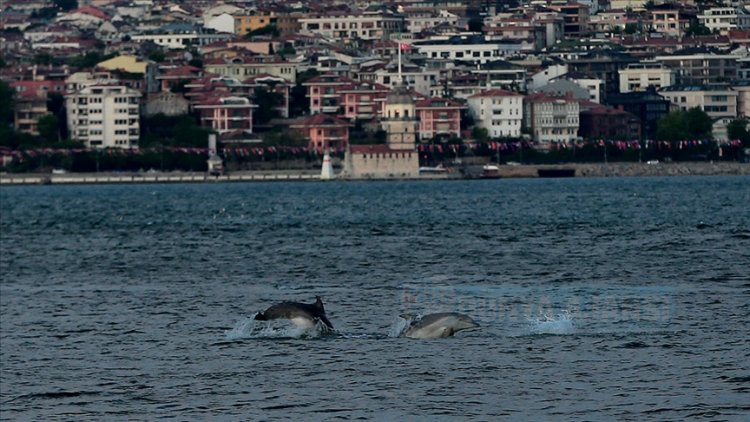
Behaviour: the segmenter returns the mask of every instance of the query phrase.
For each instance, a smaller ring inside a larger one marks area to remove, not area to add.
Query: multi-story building
[[[555,96],[545,93],[528,94],[524,99],[524,109],[523,118],[525,127],[531,130],[534,141],[544,146],[552,142],[569,142],[577,139],[579,127],[579,102],[570,96]]]
[[[423,141],[432,139],[436,137],[449,138],[459,137],[461,128],[461,110],[465,108],[461,103],[453,100],[442,98],[425,98],[416,101],[416,111],[419,123],[418,135],[419,139]]]
[[[199,113],[201,125],[211,129],[220,134],[235,132],[242,132],[248,134],[253,132],[253,110],[255,107],[248,98],[229,94],[214,93],[194,102],[193,108]]]
[[[556,11],[563,17],[564,23],[564,36],[570,38],[575,38],[583,36],[588,32],[589,14],[590,11],[588,6],[576,2],[563,1],[559,2],[553,2],[550,6],[551,9]]]
[[[651,86],[657,89],[675,84],[675,72],[671,69],[662,63],[656,62],[641,62],[639,63],[631,63],[626,68],[619,71],[619,89],[620,93],[636,92],[645,90],[647,87]]]
[[[470,115],[474,118],[476,126],[486,129],[490,137],[496,138],[503,137],[511,137],[515,138],[520,137],[523,117],[523,96],[517,93],[500,89],[491,89],[474,95],[468,98],[468,106]]]
[[[298,64],[288,61],[272,55],[266,56],[237,56],[229,58],[218,58],[205,60],[204,65],[204,71],[208,73],[213,73],[224,76],[230,76],[242,79],[262,74],[268,74],[277,77],[283,78],[292,84],[296,83],[296,76],[298,68]]]
[[[310,113],[315,114],[320,113],[339,114],[342,100],[338,90],[355,82],[349,79],[343,78],[335,74],[323,74],[310,79],[303,84],[309,90],[307,95],[310,99]]]
[[[232,34],[222,33],[217,33],[212,29],[189,24],[177,23],[170,23],[155,30],[149,31],[139,34],[132,35],[132,40],[143,43],[149,41],[153,42],[158,45],[172,49],[184,49],[193,46],[199,46],[208,45],[218,41],[227,40],[231,39]]]
[[[622,94],[614,94],[607,97],[607,104],[633,114],[638,117],[641,123],[641,132],[644,139],[654,139],[658,121],[670,112],[671,104],[669,100],[658,94],[654,87],[647,87],[644,91],[633,92]]]
[[[298,20],[301,27],[301,34],[318,34],[330,40],[349,42],[356,40],[373,41],[389,38],[391,33],[403,32],[403,17],[389,11],[340,12],[322,13],[305,17]]]
[[[352,120],[370,120],[379,116],[382,109],[382,105],[390,89],[383,85],[375,83],[353,81],[351,83],[339,86],[336,90],[340,97],[343,117]]]
[[[730,30],[739,29],[746,29],[750,28],[750,16],[745,9],[741,8],[721,7],[716,7],[707,9],[697,16],[699,22],[713,32],[718,32],[722,35],[728,35]]]
[[[16,131],[33,135],[39,135],[38,122],[40,118],[49,114],[47,103],[47,98],[46,94],[42,95],[36,92],[25,92],[23,93],[17,93],[15,100],[14,123]]]
[[[732,54],[726,54],[716,53],[703,48],[698,48],[694,49],[687,49],[679,51],[671,55],[660,55],[655,57],[655,60],[674,70],[676,78],[675,84],[692,86],[699,85],[706,85],[730,82],[736,78],[737,70],[737,60],[739,56]]]
[[[237,14],[233,16],[234,20],[234,29],[236,34],[243,36],[251,32],[269,25],[276,25],[277,21],[277,18],[273,12],[254,11],[248,14]]]
[[[499,59],[502,57],[515,55],[521,52],[521,44],[504,44],[503,41],[497,41],[487,40],[480,36],[475,36],[465,37],[457,36],[446,39],[430,40],[422,40],[413,42],[411,47],[419,53],[433,59],[440,59],[455,60],[467,62],[474,64],[480,64]]]
[[[301,118],[289,126],[297,131],[308,140],[308,147],[312,149],[321,150],[329,148],[337,149],[348,147],[350,122],[338,117],[324,114],[318,114]]]
[[[122,85],[112,84],[92,84],[70,93],[66,96],[67,120],[71,139],[82,141],[90,148],[138,148],[138,142],[140,134],[139,118],[141,93]]]
[[[649,21],[647,23],[648,29],[654,32],[657,32],[672,36],[682,36],[691,25],[697,21],[695,14],[689,11],[685,10],[683,6],[677,3],[666,3],[654,6],[648,12]]]
[[[682,110],[688,110],[697,106],[713,118],[729,117],[733,118],[737,116],[737,101],[738,93],[732,89],[727,85],[682,86],[677,85],[664,88],[660,91],[661,95],[668,99]]]
[[[591,107],[588,107],[580,112],[580,125],[579,134],[582,138],[594,140],[602,139],[607,140],[637,140],[641,139],[641,125],[639,119],[634,115],[623,110],[608,107],[597,104]]]

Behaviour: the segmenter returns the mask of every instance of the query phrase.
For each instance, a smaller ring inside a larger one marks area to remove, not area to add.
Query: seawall
[[[216,176],[201,172],[113,173],[75,173],[53,174],[25,173],[12,174],[8,173],[0,174],[0,185],[71,184],[95,184],[118,183],[122,184],[145,183],[195,183],[277,181],[320,181],[320,172],[311,170],[281,170],[277,171],[245,171]],[[500,178],[537,178],[539,169],[575,169],[575,177],[623,177],[646,176],[681,176],[750,175],[750,164],[733,162],[682,162],[653,164],[641,163],[575,163],[555,165],[498,165]],[[481,172],[481,167],[474,167],[463,174],[457,170],[449,173],[421,175],[413,180],[433,180],[458,179],[478,177]]]

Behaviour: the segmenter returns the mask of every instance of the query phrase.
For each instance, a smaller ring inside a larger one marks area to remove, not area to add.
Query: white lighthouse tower
[[[328,149],[326,149],[324,155],[321,171],[320,180],[331,180],[335,178],[331,159],[330,154]]]

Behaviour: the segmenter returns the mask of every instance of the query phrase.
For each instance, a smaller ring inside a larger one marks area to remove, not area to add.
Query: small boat
[[[438,164],[437,166],[432,167],[424,166],[419,168],[420,175],[421,174],[436,174],[445,173],[448,171],[442,164]]]
[[[497,165],[487,164],[482,167],[482,172],[480,177],[486,179],[496,179],[501,177],[500,173],[500,169]]]

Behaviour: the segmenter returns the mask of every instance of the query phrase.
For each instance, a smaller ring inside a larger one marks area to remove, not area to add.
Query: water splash
[[[575,333],[575,325],[572,317],[567,310],[554,316],[544,315],[540,318],[533,318],[529,319],[531,334],[542,334],[565,335]]]
[[[404,314],[394,319],[388,330],[388,337],[392,338],[399,337],[406,331],[413,321],[418,320],[422,315],[408,315]]]
[[[253,338],[253,339],[274,338],[294,338],[298,339],[313,338],[319,338],[333,332],[323,324],[319,322],[312,328],[301,327],[294,324],[287,320],[261,321],[257,321],[252,317],[248,317],[238,322],[231,330],[225,331],[225,335],[228,340],[235,340]]]

